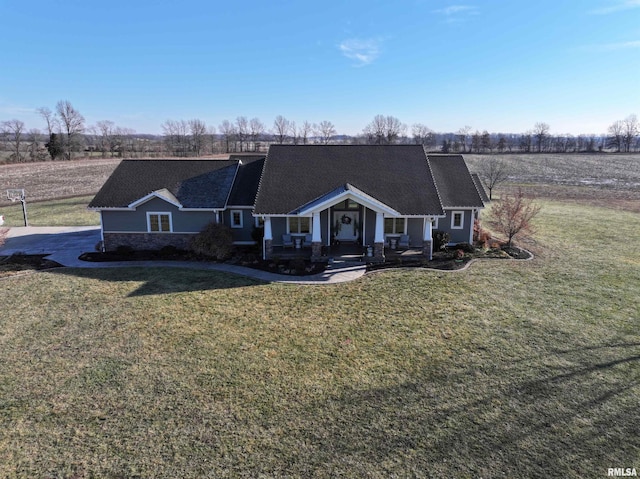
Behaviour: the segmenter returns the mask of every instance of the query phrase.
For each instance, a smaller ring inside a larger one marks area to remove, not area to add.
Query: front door
[[[357,242],[359,238],[359,234],[360,216],[359,211],[333,211],[333,218],[334,236],[337,241],[344,242]]]

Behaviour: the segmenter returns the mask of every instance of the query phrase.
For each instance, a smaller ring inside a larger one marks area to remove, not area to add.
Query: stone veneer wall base
[[[120,246],[124,246],[132,248],[135,250],[158,250],[166,246],[171,246],[183,250],[188,250],[191,239],[195,236],[195,234],[177,233],[110,233],[104,232],[104,247],[105,251],[114,251]]]

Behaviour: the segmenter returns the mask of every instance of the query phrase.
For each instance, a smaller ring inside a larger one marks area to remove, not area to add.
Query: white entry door
[[[347,212],[343,211],[333,211],[333,218],[334,232],[336,240],[345,242],[350,241],[358,241],[359,233],[360,216],[358,211],[351,211]]]

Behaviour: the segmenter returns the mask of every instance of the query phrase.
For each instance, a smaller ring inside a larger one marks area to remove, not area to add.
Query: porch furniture
[[[295,248],[296,249],[301,249],[303,240],[303,237],[301,236],[296,236],[292,239],[294,240]]]
[[[398,245],[400,248],[404,248],[408,249],[410,246],[410,240],[409,235],[401,235],[399,239]]]
[[[397,247],[398,242],[398,238],[396,237],[390,237],[389,240],[390,248],[394,251]]]
[[[312,234],[306,234],[304,238],[304,245],[310,247],[312,242]]]
[[[293,243],[292,236],[289,234],[283,234],[282,236],[283,248],[287,248],[288,247],[293,248],[294,244]]]

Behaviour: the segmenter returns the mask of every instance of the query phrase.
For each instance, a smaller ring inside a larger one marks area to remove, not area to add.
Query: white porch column
[[[430,218],[425,218],[425,223],[423,240],[426,241],[432,241],[432,219]]]
[[[425,218],[425,222],[423,240],[423,255],[427,257],[431,260],[433,252],[432,225],[432,218],[428,217]]]
[[[264,216],[264,239],[267,240],[272,240],[272,233],[271,218],[270,216],[266,216],[265,218]]]
[[[312,242],[316,242],[321,243],[321,229],[320,212],[312,212]]]
[[[273,251],[271,217],[267,215],[264,219],[264,224],[263,247],[263,259],[265,260],[270,258]]]
[[[384,215],[380,212],[376,212],[376,217],[375,232],[374,243],[384,243]]]

